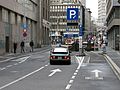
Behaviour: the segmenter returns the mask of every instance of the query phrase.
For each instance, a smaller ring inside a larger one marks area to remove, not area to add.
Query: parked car
[[[54,47],[50,52],[50,63],[51,65],[56,62],[59,62],[60,65],[63,61],[64,62],[68,64],[71,64],[71,58],[69,49],[66,47]]]

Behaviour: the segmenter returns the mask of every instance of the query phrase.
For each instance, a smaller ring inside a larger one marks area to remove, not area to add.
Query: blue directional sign
[[[78,8],[67,8],[67,20],[78,20],[78,10],[79,12]]]
[[[79,36],[83,36],[83,28],[81,24],[79,26]]]
[[[29,28],[28,27],[28,25],[26,24],[22,24],[22,28],[25,29]]]

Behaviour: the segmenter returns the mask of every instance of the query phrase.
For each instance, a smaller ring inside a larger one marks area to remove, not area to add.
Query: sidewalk
[[[8,61],[12,59],[17,57],[21,56],[25,55],[23,56],[30,54],[37,52],[38,52],[49,49],[52,47],[50,46],[44,46],[46,47],[39,48],[35,48],[33,52],[29,52],[31,51],[29,50],[24,53],[20,53],[20,51],[16,53],[7,53],[3,55],[0,55],[0,62]]]
[[[109,47],[107,47],[106,52],[107,53],[103,55],[107,58],[107,60],[108,62],[115,73],[116,75],[119,79],[120,81],[120,52],[118,51],[116,51],[112,49]]]
[[[118,51],[116,51],[108,47],[107,48],[107,52],[106,53],[116,64],[120,69],[120,52]]]

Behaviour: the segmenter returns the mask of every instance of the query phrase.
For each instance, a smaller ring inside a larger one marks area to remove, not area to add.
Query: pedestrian
[[[32,51],[33,53],[33,49],[34,43],[32,39],[29,44],[31,49],[30,52]]]
[[[20,44],[21,49],[21,53],[24,52],[25,54],[24,46],[25,48],[25,44],[23,40]]]
[[[17,45],[17,43],[15,41],[13,44],[14,49],[14,53],[16,53]]]

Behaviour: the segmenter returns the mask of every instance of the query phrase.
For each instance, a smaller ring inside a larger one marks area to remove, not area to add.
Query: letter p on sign
[[[67,8],[67,20],[78,20],[78,8]]]

